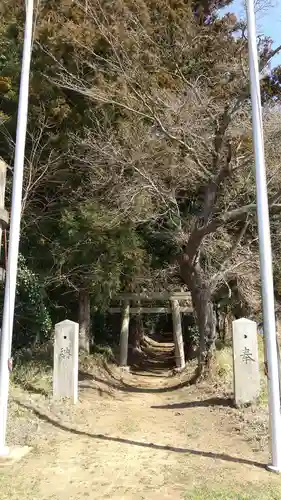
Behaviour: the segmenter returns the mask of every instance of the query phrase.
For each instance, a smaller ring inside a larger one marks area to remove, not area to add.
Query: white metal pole
[[[14,168],[12,197],[9,242],[8,257],[5,288],[3,317],[2,324],[0,354],[0,456],[7,455],[8,451],[6,444],[7,410],[8,404],[9,382],[9,360],[11,351],[15,301],[19,245],[22,197],[23,174],[27,123],[30,69],[32,46],[33,24],[33,8],[34,4],[33,0],[26,0],[25,4],[26,8],[26,14],[22,63],[18,112]]]
[[[254,4],[254,0],[247,0],[248,38],[251,91],[252,111],[252,122],[256,169],[257,212],[258,218],[259,246],[263,305],[263,318],[268,368],[269,413],[271,434],[271,444],[272,462],[268,467],[269,470],[276,472],[281,472],[281,422],[280,407],[279,374],[277,353],[273,279],[269,213],[263,138],[263,133],[260,88],[259,79],[260,81],[256,35]]]

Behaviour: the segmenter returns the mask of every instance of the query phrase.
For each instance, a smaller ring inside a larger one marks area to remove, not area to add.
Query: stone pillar
[[[69,398],[76,405],[78,398],[78,348],[79,324],[69,320],[65,320],[55,325],[54,359],[53,386],[53,399],[58,400],[64,398]]]
[[[173,334],[175,346],[176,367],[180,369],[184,368],[185,364],[185,358],[183,341],[182,332],[181,315],[180,308],[178,300],[171,299],[171,303],[173,323]]]
[[[257,324],[253,321],[243,318],[233,321],[233,363],[234,385],[234,397],[236,406],[252,403],[257,399],[260,393],[260,377],[258,353]]]
[[[120,366],[123,367],[127,367],[128,357],[128,346],[129,332],[130,310],[130,305],[129,301],[125,301],[124,304],[123,312],[121,329],[120,336]]]

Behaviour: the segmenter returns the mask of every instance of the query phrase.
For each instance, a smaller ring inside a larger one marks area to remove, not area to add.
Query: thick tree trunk
[[[141,346],[144,338],[144,334],[143,319],[141,315],[141,314],[140,310],[137,314],[136,319],[136,347],[141,350]],[[136,306],[140,308],[141,305],[139,300],[137,302]]]
[[[175,352],[176,364],[177,368],[182,369],[185,367],[185,357],[182,330],[181,316],[179,302],[176,300],[171,300],[172,311],[173,321],[173,333],[175,348]]]
[[[226,306],[222,311],[220,308],[216,308],[216,316],[217,330],[217,334],[219,339],[223,344],[227,344],[231,340],[232,330],[232,324],[233,318],[229,306]]]
[[[215,346],[216,336],[216,319],[213,304],[209,297],[203,295],[202,293],[201,300],[201,304],[196,306],[196,313],[198,317],[198,321],[200,340],[199,358],[198,361],[199,374],[203,376],[210,376],[212,373],[214,365]]]
[[[144,331],[142,317],[140,312],[139,312],[134,316],[132,318],[131,323],[130,334],[130,338],[131,344],[134,349],[141,350],[141,345],[143,341],[144,337]],[[140,307],[139,300],[136,305],[136,307]]]
[[[128,342],[129,334],[130,312],[130,304],[127,300],[124,304],[121,329],[120,336],[120,366],[122,367],[126,367],[128,363]]]
[[[81,290],[79,294],[79,350],[89,353],[90,351],[90,335],[91,326],[90,303],[90,298],[88,290]]]
[[[191,293],[193,304],[196,314],[199,333],[198,373],[199,377],[207,377],[212,375],[214,365],[215,343],[217,334],[216,331],[216,317],[212,300],[210,287],[208,283],[204,278],[203,271],[198,263],[191,266],[187,260],[181,264],[181,274]]]
[[[216,323],[217,336],[223,345],[225,342],[225,319],[226,315],[224,311],[222,311],[219,307],[215,307]]]
[[[226,313],[225,320],[224,328],[225,334],[225,342],[226,344],[231,342],[232,340],[232,323],[234,319],[230,309],[229,308]]]

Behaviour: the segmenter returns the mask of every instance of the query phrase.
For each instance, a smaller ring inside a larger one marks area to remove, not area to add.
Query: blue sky
[[[265,11],[261,13],[257,14],[257,31],[271,37],[274,41],[273,48],[281,44],[281,0],[276,0],[272,7],[270,7]],[[243,0],[235,0],[232,4],[225,9],[226,12],[233,12],[240,18],[245,18],[245,11],[243,6],[244,4]],[[277,66],[275,65],[281,64],[281,52],[272,61],[272,66]]]

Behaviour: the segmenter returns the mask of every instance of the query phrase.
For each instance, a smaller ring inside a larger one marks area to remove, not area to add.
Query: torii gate
[[[115,298],[123,302],[122,307],[113,307],[109,309],[109,312],[114,313],[122,312],[122,321],[120,335],[120,366],[124,368],[127,367],[128,357],[128,347],[129,331],[130,313],[165,313],[172,313],[173,323],[173,335],[175,346],[175,353],[176,367],[181,370],[185,365],[184,347],[182,334],[181,313],[186,312],[192,312],[193,308],[191,304],[191,296],[190,292],[154,292],[152,293],[124,293],[120,294]],[[137,307],[131,307],[130,301],[136,301],[140,302],[142,300],[148,301],[157,300],[165,300],[170,302],[170,307],[142,307],[141,305]],[[180,306],[179,301],[184,301],[190,304],[187,306]]]

